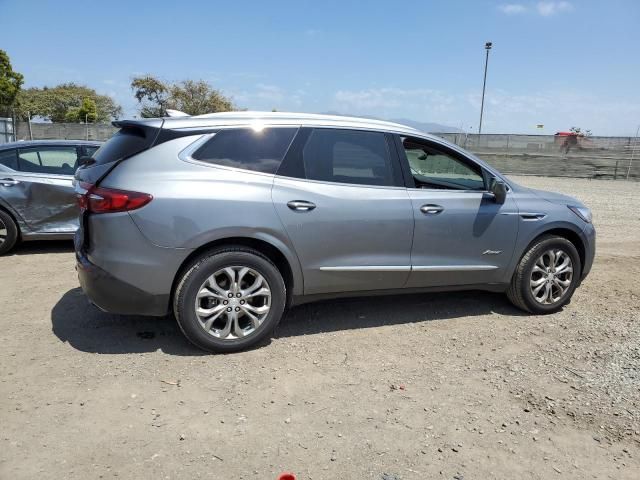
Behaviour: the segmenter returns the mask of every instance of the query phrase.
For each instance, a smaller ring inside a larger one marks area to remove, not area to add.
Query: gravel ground
[[[552,316],[527,316],[512,307],[502,295],[476,292],[420,295],[385,297],[317,303],[294,308],[280,326],[275,339],[263,348],[235,355],[204,355],[184,341],[172,319],[112,316],[89,306],[78,287],[70,243],[23,244],[13,255],[0,258],[0,361],[0,478],[53,478],[200,478],[273,479],[283,470],[295,471],[299,479],[347,478],[352,479],[621,478],[638,479],[640,459],[640,183],[528,177],[516,179],[524,184],[575,195],[593,208],[598,237],[598,254],[592,272],[563,311]]]

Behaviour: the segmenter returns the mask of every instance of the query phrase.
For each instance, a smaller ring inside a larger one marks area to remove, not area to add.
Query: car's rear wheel
[[[254,250],[238,247],[214,250],[196,259],[185,271],[176,288],[173,307],[176,319],[185,336],[195,345],[207,351],[224,353],[242,350],[255,345],[270,336],[282,316],[286,301],[286,289],[282,276],[275,265],[266,257]]]
[[[579,255],[574,245],[568,240],[562,237],[547,235],[537,240],[529,249],[521,259],[507,291],[507,296],[514,305],[528,312],[539,314],[543,314],[556,312],[569,302],[579,282],[581,274],[581,264]]]
[[[14,247],[18,239],[18,228],[12,217],[2,210],[0,210],[0,255],[8,252]]]

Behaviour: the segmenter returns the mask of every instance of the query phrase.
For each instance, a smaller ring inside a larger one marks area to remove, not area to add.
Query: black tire
[[[0,210],[0,230],[6,229],[7,232],[6,236],[0,237],[0,256],[10,251],[14,247],[17,242],[19,237],[19,233],[18,228],[12,217],[2,210]]]
[[[576,288],[580,281],[582,267],[579,254],[575,246],[567,238],[551,235],[544,235],[533,242],[533,243],[521,259],[512,278],[510,286],[506,293],[513,305],[528,312],[536,314],[547,314],[556,312],[569,303]],[[537,260],[543,253],[552,248],[564,251],[571,259],[573,266],[573,273],[570,285],[560,299],[554,303],[548,304],[542,304],[535,299],[529,283],[533,269]]]
[[[242,247],[226,247],[208,252],[196,259],[184,271],[174,292],[173,309],[178,325],[188,340],[196,346],[207,351],[217,353],[229,353],[244,350],[260,343],[271,336],[283,314],[286,302],[286,287],[282,276],[277,268],[268,258],[257,251]],[[241,338],[224,340],[207,333],[198,319],[194,307],[198,291],[209,276],[222,269],[230,266],[247,266],[262,275],[267,282],[271,291],[270,308],[262,323],[250,334]]]

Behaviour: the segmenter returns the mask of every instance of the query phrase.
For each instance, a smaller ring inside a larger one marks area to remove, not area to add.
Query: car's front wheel
[[[569,302],[579,282],[581,274],[581,264],[579,255],[573,243],[562,237],[550,235],[545,235],[537,240],[524,255],[520,261],[507,291],[507,296],[514,305],[528,312],[539,314],[543,314],[556,312]]]
[[[255,345],[270,336],[282,316],[286,301],[286,289],[282,276],[276,266],[266,257],[254,250],[238,247],[212,251],[196,259],[185,271],[176,288],[173,307],[176,320],[187,339],[200,348],[212,352],[226,353],[242,350]]]
[[[0,210],[0,255],[8,252],[14,247],[18,239],[18,228],[12,217],[2,210]]]

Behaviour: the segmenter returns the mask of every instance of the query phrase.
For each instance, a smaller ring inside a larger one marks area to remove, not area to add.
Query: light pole
[[[483,116],[484,101],[486,84],[487,72],[489,53],[492,47],[492,42],[486,42],[485,45],[486,55],[484,72],[484,76],[482,93],[481,108],[479,126],[478,131],[478,135],[482,134],[481,133]]]

